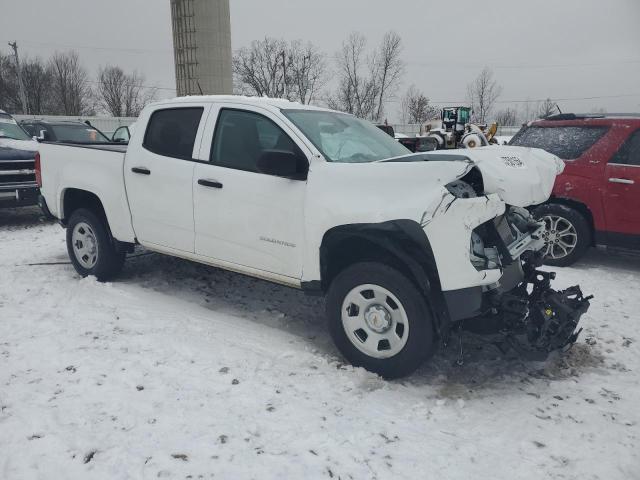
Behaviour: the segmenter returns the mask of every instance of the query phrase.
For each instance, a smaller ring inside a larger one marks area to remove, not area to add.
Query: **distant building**
[[[229,0],[170,0],[171,6],[177,96],[205,94],[231,94],[233,90],[232,79],[232,61]]]

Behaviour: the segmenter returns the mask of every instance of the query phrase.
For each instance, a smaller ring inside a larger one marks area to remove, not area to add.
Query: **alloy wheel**
[[[546,226],[546,230],[544,234],[545,246],[545,257],[556,260],[566,257],[574,251],[577,245],[578,238],[575,226],[566,218],[554,215],[547,215],[542,218]]]

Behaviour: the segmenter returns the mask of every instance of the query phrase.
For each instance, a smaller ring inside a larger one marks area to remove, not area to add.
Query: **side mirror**
[[[307,171],[308,167],[304,158],[290,151],[276,150],[265,150],[258,159],[257,164],[257,170],[261,173],[281,177],[299,180],[305,180],[307,177]]]
[[[47,139],[47,134],[46,130],[40,130],[38,136],[34,136],[33,139],[40,142],[42,141],[46,141]]]

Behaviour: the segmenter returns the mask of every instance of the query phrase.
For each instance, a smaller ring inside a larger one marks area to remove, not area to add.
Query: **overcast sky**
[[[502,102],[533,100],[550,97],[558,100],[564,111],[587,111],[604,107],[608,112],[640,111],[640,0],[495,0],[491,1],[445,0],[438,2],[427,0],[231,0],[233,49],[265,36],[312,41],[329,55],[333,55],[350,32],[359,31],[367,37],[371,46],[376,45],[387,30],[396,30],[403,38],[406,69],[400,93],[414,83],[435,102],[457,103],[465,101],[467,84],[485,65],[493,67],[497,81],[503,86]],[[8,53],[7,41],[17,39],[22,55],[47,57],[56,50],[76,49],[92,75],[104,64],[117,64],[128,70],[136,69],[145,75],[146,83],[162,88],[161,97],[175,95],[169,0],[114,0],[104,1],[72,0],[0,0],[0,51]],[[579,97],[608,97],[583,100]]]

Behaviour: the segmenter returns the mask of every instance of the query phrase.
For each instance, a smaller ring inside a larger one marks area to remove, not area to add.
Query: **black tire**
[[[413,372],[435,352],[433,320],[425,298],[418,290],[414,284],[401,273],[385,264],[369,262],[364,262],[349,266],[335,277],[329,288],[326,301],[326,312],[330,334],[340,352],[353,365],[362,367],[389,379],[405,376]],[[347,295],[359,285],[373,284],[384,288],[397,298],[405,312],[408,319],[408,337],[405,344],[397,354],[383,359],[368,355],[357,348],[347,334],[343,325],[342,315],[343,303]]]
[[[555,203],[549,203],[536,208],[533,214],[539,219],[549,218],[550,217],[562,219],[564,225],[569,224],[572,226],[576,236],[575,245],[571,251],[565,255],[554,259],[550,253],[546,255],[544,261],[546,265],[563,267],[572,265],[582,257],[592,244],[592,236],[590,224],[583,214],[577,210],[566,205]],[[557,257],[558,247],[554,253]],[[574,238],[571,235],[567,238]],[[552,232],[547,232],[548,236]],[[564,253],[560,251],[561,256]]]
[[[67,225],[66,239],[68,254],[71,261],[77,273],[84,277],[91,275],[95,276],[99,281],[105,281],[110,280],[116,276],[122,269],[125,258],[125,253],[117,250],[115,243],[110,235],[106,221],[101,218],[92,211],[85,209],[78,209],[72,213]],[[73,244],[73,231],[80,222],[89,226],[95,239],[95,246],[97,254],[95,264],[88,268],[82,264],[76,255],[76,249]]]

